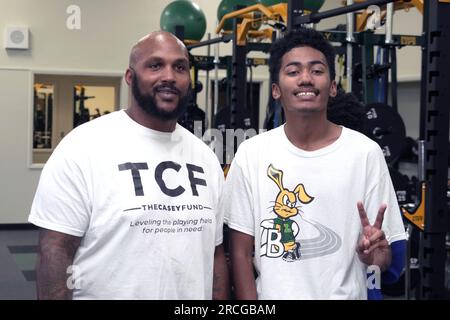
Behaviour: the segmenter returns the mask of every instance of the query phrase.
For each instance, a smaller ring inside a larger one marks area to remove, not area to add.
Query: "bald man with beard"
[[[114,112],[77,127],[61,141],[43,169],[28,221],[40,227],[38,262],[37,260],[37,299],[224,299],[228,297],[228,276],[222,244],[223,217],[218,214],[218,200],[223,184],[223,173],[215,154],[200,140],[176,123],[177,119],[185,111],[191,88],[188,53],[183,43],[170,33],[159,31],[145,36],[132,48],[125,80],[131,90],[131,103],[127,109]]]

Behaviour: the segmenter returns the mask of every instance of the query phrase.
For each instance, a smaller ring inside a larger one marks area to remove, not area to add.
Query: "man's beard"
[[[148,114],[158,119],[163,120],[175,120],[179,118],[186,111],[191,95],[192,89],[189,84],[188,90],[184,96],[181,96],[180,90],[170,84],[166,85],[173,90],[178,92],[179,100],[177,106],[172,111],[167,111],[159,107],[158,106],[154,97],[154,95],[146,94],[142,93],[139,87],[139,81],[137,77],[136,72],[133,72],[132,79],[132,93],[139,106]]]

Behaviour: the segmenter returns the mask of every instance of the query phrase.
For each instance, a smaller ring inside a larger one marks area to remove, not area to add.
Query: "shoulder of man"
[[[114,122],[118,120],[119,112],[114,112],[82,124],[73,129],[68,133],[64,137],[59,143],[53,152],[51,158],[62,157],[74,160],[79,159],[89,154],[89,150],[98,147],[98,141],[102,142],[111,137],[112,132],[117,132],[118,130]]]
[[[377,152],[381,151],[381,149],[379,145],[373,140],[364,134],[358,131],[351,129],[347,128],[343,129],[346,130],[348,136],[351,144],[358,147],[361,151],[364,150],[368,152]]]
[[[284,130],[281,125],[280,127],[267,131],[260,132],[260,133],[243,141],[238,148],[237,153],[250,153],[254,154],[260,150],[265,150],[269,147],[272,142],[278,143],[280,136],[280,130]]]

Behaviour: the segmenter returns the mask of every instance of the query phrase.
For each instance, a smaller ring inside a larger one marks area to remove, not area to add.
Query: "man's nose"
[[[310,85],[312,85],[313,79],[309,70],[303,70],[303,71],[299,73],[298,82],[298,84],[299,86],[307,84]]]
[[[175,82],[175,70],[170,66],[168,66],[164,68],[162,72],[162,80],[164,81],[171,82]]]

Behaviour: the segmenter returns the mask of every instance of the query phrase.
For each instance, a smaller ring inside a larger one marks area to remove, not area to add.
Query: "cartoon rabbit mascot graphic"
[[[296,241],[296,237],[299,232],[299,225],[291,218],[298,215],[300,206],[297,206],[297,201],[303,204],[307,204],[313,201],[313,197],[309,196],[306,192],[303,184],[298,184],[292,192],[283,186],[283,171],[275,168],[270,163],[267,173],[268,177],[275,182],[279,189],[279,193],[277,194],[273,210],[277,217],[273,219],[268,219],[261,222],[262,231],[261,236],[261,255],[273,258],[277,258],[281,256],[285,261],[292,262],[300,259],[301,255],[300,250],[300,243]]]

